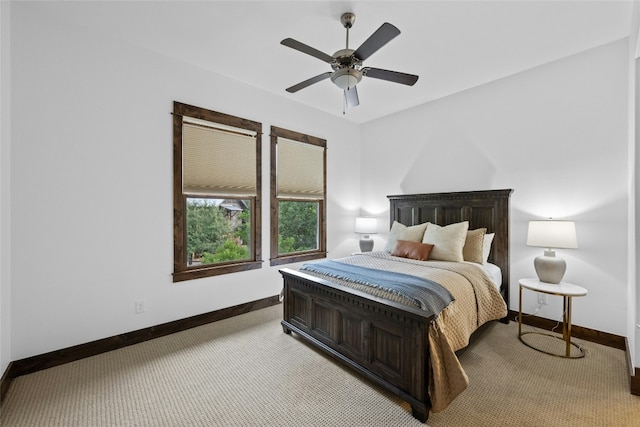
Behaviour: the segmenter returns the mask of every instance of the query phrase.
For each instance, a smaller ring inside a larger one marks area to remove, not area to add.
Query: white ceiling
[[[329,1],[264,1],[189,1],[91,2],[59,1],[21,4],[47,14],[50,19],[60,19],[215,72],[315,108],[361,123],[517,73],[628,36],[630,30],[632,1]],[[420,75],[420,80],[412,87],[365,77],[358,87],[361,105],[342,114],[342,91],[326,80],[290,95],[285,88],[331,69],[327,63],[279,44],[282,39],[291,37],[330,55],[345,47],[345,31],[340,22],[340,15],[347,11],[356,13],[356,23],[350,31],[350,47],[355,49],[385,21],[395,25],[403,32],[366,61],[364,65]]]

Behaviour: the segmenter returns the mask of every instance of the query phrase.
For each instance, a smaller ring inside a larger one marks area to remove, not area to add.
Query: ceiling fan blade
[[[291,38],[287,38],[283,40],[282,39],[281,44],[307,54],[315,57],[325,62],[330,63],[334,62],[335,60],[333,57],[318,50],[305,44]]]
[[[346,89],[344,89],[344,94],[346,102],[347,107],[350,108],[355,107],[359,105],[359,99],[356,86]]]
[[[290,87],[286,89],[287,92],[294,93],[315,83],[319,82],[328,78],[331,76],[332,72],[328,72],[321,74],[306,80]]]
[[[366,67],[361,70],[364,76],[388,81],[402,84],[411,86],[415,84],[420,76],[387,70],[375,68]]]
[[[354,53],[354,56],[363,61],[369,57],[395,37],[400,34],[400,30],[391,24],[385,23],[375,31]]]

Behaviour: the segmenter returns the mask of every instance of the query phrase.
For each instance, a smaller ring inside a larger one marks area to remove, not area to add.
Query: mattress
[[[499,291],[502,283],[502,273],[500,268],[496,265],[491,263],[477,264],[473,264],[477,266],[483,270],[491,280]]]

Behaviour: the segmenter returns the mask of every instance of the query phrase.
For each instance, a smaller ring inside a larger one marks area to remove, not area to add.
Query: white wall
[[[623,40],[358,127],[336,118],[194,67],[80,29],[56,24],[13,2],[9,31],[7,2],[2,2],[1,142],[0,249],[0,370],[13,360],[273,295],[279,292],[281,282],[276,268],[268,267],[269,239],[268,192],[263,203],[263,269],[172,284],[172,235],[171,112],[173,99],[263,122],[263,189],[269,189],[268,131],[271,124],[328,139],[328,247],[331,258],[348,254],[358,246],[352,227],[362,199],[363,213],[379,215],[388,221],[388,194],[503,188],[515,188],[512,198],[512,308],[517,310],[517,278],[534,276],[532,260],[542,250],[525,246],[527,220],[549,216],[577,220],[580,249],[559,251],[569,264],[565,279],[589,288],[589,296],[574,301],[574,324],[626,336],[627,314],[627,138],[627,47]],[[539,315],[559,320],[561,303],[552,299]],[[147,313],[134,315],[134,300],[145,299]],[[360,156],[358,140],[369,149],[362,154],[362,168],[351,160]],[[6,43],[12,43],[10,88]],[[533,311],[534,297],[525,300],[525,309]],[[384,243],[385,234],[374,236],[378,248]]]
[[[274,125],[324,138],[328,140],[328,248],[331,256],[344,255],[358,247],[351,227],[359,206],[359,166],[350,160],[359,156],[359,127],[285,99],[138,48],[48,20],[20,4],[12,4],[12,167],[11,171],[12,219],[12,356],[14,360],[278,294],[282,283],[277,268],[269,268],[269,125]],[[175,100],[258,121],[263,123],[263,257],[265,261],[263,269],[173,284],[171,277],[173,262],[172,171],[172,104]],[[141,298],[146,304],[146,313],[134,315],[134,301]]]
[[[8,365],[11,361],[11,333],[10,312],[11,308],[10,299],[11,294],[10,257],[10,244],[11,240],[10,217],[10,102],[10,2],[0,2],[0,376],[5,372]]]
[[[588,288],[589,296],[574,299],[573,324],[626,336],[628,163],[627,158],[627,42],[622,40],[366,124],[362,128],[363,143],[377,149],[364,151],[362,175],[362,204],[372,211],[388,213],[386,194],[392,194],[513,188],[511,227],[511,308],[517,310],[518,278],[534,277],[533,260],[543,249],[525,246],[528,220],[548,217],[572,219],[577,223],[579,250],[558,250],[558,255],[566,259],[568,265],[565,280]],[[561,298],[549,298],[549,304],[538,315],[557,320],[561,319]],[[532,313],[537,305],[533,294],[525,298],[524,309]]]
[[[637,262],[639,254],[637,234],[640,209],[636,208],[640,186],[636,185],[638,178],[635,166],[639,164],[638,159],[639,152],[636,148],[639,133],[638,128],[640,122],[636,119],[640,103],[639,89],[640,75],[638,56],[638,37],[640,37],[640,2],[634,0],[632,11],[628,49],[628,65],[629,69],[628,78],[629,89],[628,94],[628,140],[630,169],[629,180],[629,191],[631,202],[629,206],[629,279],[628,295],[629,307],[627,323],[627,335],[630,353],[630,358],[633,362],[635,367],[640,367],[640,326],[636,327],[640,322],[638,315],[640,306],[640,295],[637,291]]]
[[[635,308],[629,317],[628,334],[631,352],[636,352],[632,355],[634,362],[634,366],[640,369],[640,293],[638,290],[638,271],[637,267],[640,260],[640,241],[637,237],[637,230],[640,229],[640,209],[636,206],[640,198],[640,186],[638,183],[640,176],[636,171],[635,167],[640,164],[640,151],[636,148],[640,140],[640,121],[637,117],[637,114],[640,110],[640,57],[634,57],[632,67],[634,71],[633,111],[634,125],[633,139],[630,142],[634,149],[634,179],[632,187],[634,200],[633,209],[634,216],[629,220],[633,223],[634,251],[632,260],[633,264],[633,279],[629,285],[629,301],[635,301]]]
[[[630,60],[630,88],[629,115],[631,123],[629,131],[629,146],[630,156],[629,160],[633,165],[633,170],[630,179],[630,194],[634,201],[630,205],[629,225],[630,243],[629,265],[630,275],[628,294],[629,307],[627,333],[631,355],[630,360],[634,361],[634,367],[640,367],[640,294],[637,289],[638,277],[637,265],[640,258],[640,241],[637,237],[637,231],[640,227],[640,210],[637,206],[640,196],[640,186],[637,182],[639,177],[636,171],[636,165],[640,164],[640,150],[636,149],[640,134],[640,121],[636,119],[636,115],[640,108],[640,60],[634,56]],[[635,301],[635,306],[630,302]]]

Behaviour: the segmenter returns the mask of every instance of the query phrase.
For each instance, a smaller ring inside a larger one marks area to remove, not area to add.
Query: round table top
[[[520,279],[519,282],[520,286],[535,291],[554,295],[569,296],[584,296],[588,293],[587,289],[580,286],[565,282],[561,282],[557,284],[548,283],[539,281],[537,278],[527,278],[525,279]]]

